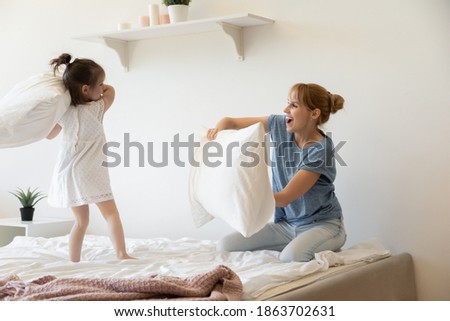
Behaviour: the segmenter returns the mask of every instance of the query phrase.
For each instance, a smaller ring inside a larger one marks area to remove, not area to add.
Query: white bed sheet
[[[117,260],[108,237],[102,236],[87,235],[83,246],[82,263],[73,263],[68,260],[68,236],[49,238],[28,237],[18,236],[7,246],[0,248],[0,279],[15,273],[26,282],[47,275],[53,275],[57,277],[122,277],[127,278],[157,274],[183,277],[208,271],[221,264],[228,266],[240,276],[244,289],[243,300],[263,299],[312,282],[317,278],[323,278],[328,274],[333,274],[336,270],[351,269],[363,262],[374,261],[390,256],[390,252],[383,247],[377,239],[371,239],[336,253],[329,251],[317,253],[314,260],[304,263],[295,262],[285,263],[278,260],[278,252],[272,251],[237,252],[216,252],[214,241],[185,238],[174,240],[164,238],[142,239],[127,239],[127,247],[130,254],[139,259],[133,260]]]

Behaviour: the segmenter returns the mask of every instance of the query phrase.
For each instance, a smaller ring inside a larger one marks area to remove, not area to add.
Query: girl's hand
[[[103,86],[103,94],[102,98],[104,101],[105,112],[110,108],[114,101],[115,97],[115,91],[113,87],[109,85],[105,84]]]
[[[61,132],[62,128],[59,124],[56,124],[49,134],[48,134],[46,138],[50,140],[54,138]]]

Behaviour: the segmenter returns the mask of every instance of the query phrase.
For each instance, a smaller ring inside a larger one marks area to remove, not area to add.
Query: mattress
[[[128,252],[137,260],[117,260],[109,238],[105,236],[86,235],[84,242],[81,261],[77,263],[70,262],[68,258],[68,235],[60,237],[48,238],[17,236],[9,245],[0,248],[0,276],[18,275],[23,281],[31,281],[46,275],[58,277],[103,278],[113,277],[118,278],[131,278],[157,274],[170,276],[185,277],[200,273],[205,273],[220,265],[225,265],[234,271],[242,281],[244,291],[243,300],[261,300],[282,299],[283,295],[307,288],[318,282],[354,271],[381,261],[391,259],[391,253],[375,239],[365,241],[337,252],[326,251],[317,253],[315,259],[309,262],[280,262],[277,251],[229,252],[216,252],[214,241],[185,238],[174,240],[163,238],[139,239],[127,239]],[[284,299],[295,299],[295,295]]]

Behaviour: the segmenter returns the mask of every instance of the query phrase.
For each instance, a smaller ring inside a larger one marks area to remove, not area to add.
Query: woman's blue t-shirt
[[[286,126],[286,117],[283,115],[270,115],[268,119],[268,125],[273,147],[271,164],[272,168],[273,192],[280,192],[288,183],[297,172],[302,169],[314,172],[319,173],[320,177],[313,187],[300,197],[292,202],[284,208],[276,207],[274,222],[285,221],[295,226],[300,226],[320,221],[342,217],[342,210],[335,193],[334,181],[336,176],[336,171],[334,153],[334,146],[331,138],[325,135],[324,139],[304,148],[299,148],[294,139],[294,134],[287,131]]]

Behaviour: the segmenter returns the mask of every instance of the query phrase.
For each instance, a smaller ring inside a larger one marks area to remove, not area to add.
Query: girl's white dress
[[[62,126],[62,142],[53,175],[48,197],[49,205],[56,207],[72,207],[87,204],[100,202],[113,199],[108,170],[105,164],[106,158],[103,152],[103,147],[106,142],[102,121],[104,112],[104,100],[100,99],[78,107],[71,106],[58,123]]]

